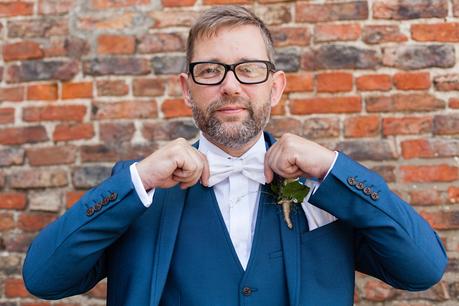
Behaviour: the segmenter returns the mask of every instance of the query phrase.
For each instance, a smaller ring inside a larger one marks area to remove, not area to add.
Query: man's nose
[[[241,90],[240,82],[237,79],[233,71],[228,71],[228,72],[225,77],[225,78],[221,84],[221,91],[223,95],[239,95]]]

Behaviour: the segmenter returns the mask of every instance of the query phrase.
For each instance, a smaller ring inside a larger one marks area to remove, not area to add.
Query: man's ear
[[[179,76],[180,83],[182,91],[183,97],[184,95],[184,100],[187,106],[190,107],[191,107],[191,96],[189,87],[188,83],[189,75],[185,73],[181,73]]]
[[[271,93],[271,107],[273,107],[277,105],[281,99],[283,93],[286,85],[286,77],[284,72],[282,71],[277,71],[273,73],[273,81]]]

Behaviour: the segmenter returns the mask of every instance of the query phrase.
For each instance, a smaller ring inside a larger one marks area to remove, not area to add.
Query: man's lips
[[[217,109],[217,112],[227,114],[235,114],[243,111],[247,109],[246,108],[242,106],[230,105],[232,106],[227,106]]]

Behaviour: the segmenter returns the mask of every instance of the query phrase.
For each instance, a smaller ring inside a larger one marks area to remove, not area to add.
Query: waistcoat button
[[[248,287],[244,287],[242,291],[243,295],[248,296],[252,294],[252,289]]]

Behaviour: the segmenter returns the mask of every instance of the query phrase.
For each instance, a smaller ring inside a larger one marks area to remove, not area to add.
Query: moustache
[[[210,114],[212,114],[222,107],[227,106],[225,105],[237,104],[245,108],[250,112],[252,111],[252,107],[250,101],[247,99],[242,98],[238,97],[225,97],[217,99],[208,106],[207,111]]]

